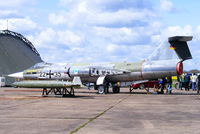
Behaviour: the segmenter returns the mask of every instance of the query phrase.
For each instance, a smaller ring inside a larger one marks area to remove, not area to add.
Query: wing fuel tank
[[[14,81],[13,86],[17,87],[32,88],[58,88],[73,87],[79,87],[80,85],[81,84],[70,82],[64,81],[48,80],[25,80],[27,81],[23,81],[15,82]]]

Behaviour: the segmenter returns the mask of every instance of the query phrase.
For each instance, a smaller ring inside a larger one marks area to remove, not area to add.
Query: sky
[[[0,0],[0,29],[3,30],[8,29],[12,31],[20,33],[33,43],[44,61],[53,63],[58,62],[63,62],[67,63],[82,62],[136,62],[148,58],[156,50],[162,51],[157,48],[167,41],[168,37],[178,35],[186,35],[193,36],[193,40],[188,43],[194,60],[187,60],[184,64],[186,70],[199,69],[200,53],[200,23],[199,25],[200,19],[199,15],[200,11],[200,1],[161,0],[56,0],[52,1],[48,0],[8,0],[6,1]]]

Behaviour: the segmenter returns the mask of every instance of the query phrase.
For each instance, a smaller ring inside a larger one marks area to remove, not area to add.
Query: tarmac
[[[0,134],[200,134],[200,95],[198,95],[193,91],[173,90],[173,94],[170,95],[166,94],[163,95],[159,94],[148,94],[143,90],[136,90],[132,93],[129,93],[129,88],[122,88],[120,94],[114,94],[110,93],[101,95],[97,94],[95,90],[81,89],[75,89],[76,96],[63,98],[58,96],[42,97],[41,94],[41,89],[10,88],[0,88]]]

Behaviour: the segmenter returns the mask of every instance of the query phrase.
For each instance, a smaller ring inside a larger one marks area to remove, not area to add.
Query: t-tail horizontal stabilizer
[[[192,40],[193,37],[191,36],[176,36],[172,37],[169,37],[168,40],[171,45],[170,47],[174,49],[180,60],[181,59],[183,61],[185,60],[192,59],[192,56],[188,47],[187,42],[188,41]]]

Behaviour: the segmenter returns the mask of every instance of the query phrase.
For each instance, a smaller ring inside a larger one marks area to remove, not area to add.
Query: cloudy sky
[[[117,62],[129,61],[133,62],[147,58],[158,46],[166,41],[168,36],[179,35],[194,35],[194,40],[188,43],[193,56],[193,60],[185,62],[185,66],[187,70],[192,69],[199,69],[200,53],[200,24],[199,9],[200,1],[193,1],[167,0],[53,0],[5,0],[0,0],[0,29],[3,30],[7,28],[7,19],[8,21],[8,29],[22,34],[32,42],[39,52],[44,61],[51,62]]]

